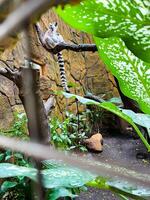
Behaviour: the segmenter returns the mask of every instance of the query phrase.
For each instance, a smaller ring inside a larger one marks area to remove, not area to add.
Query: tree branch
[[[56,54],[61,51],[65,49],[65,50],[69,50],[77,52],[88,51],[94,52],[97,51],[97,48],[95,44],[74,44],[64,43],[60,43],[51,50],[52,53]]]
[[[64,43],[60,43],[56,46],[53,48],[49,48],[46,46],[45,45],[43,42],[43,36],[44,34],[41,29],[39,24],[34,24],[35,29],[37,33],[39,39],[42,45],[47,51],[51,53],[56,54],[59,52],[63,50],[69,50],[77,52],[87,51],[91,51],[93,52],[97,51],[97,48],[95,44],[74,44]]]

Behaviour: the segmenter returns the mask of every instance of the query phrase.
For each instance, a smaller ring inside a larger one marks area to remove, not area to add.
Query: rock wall
[[[105,66],[99,58],[97,53],[85,52],[78,53],[64,50],[63,53],[64,58],[67,78],[69,82],[73,83],[75,87],[71,89],[71,92],[82,95],[87,91],[100,96],[105,95],[104,98],[110,98],[113,96],[118,96],[118,93],[114,83],[113,77],[107,72]],[[41,90],[43,95],[43,99],[46,100],[49,96],[52,91],[59,90],[63,90],[60,86],[59,70],[56,57],[45,50],[41,45],[37,38],[37,36],[33,27],[30,27],[30,38],[33,49],[33,53],[32,57],[33,61],[41,66]],[[6,104],[5,105],[0,107],[0,121],[6,120],[7,116],[9,119],[7,125],[9,126],[13,120],[12,109],[16,109],[20,106],[20,102],[17,93],[17,88],[13,84],[13,83],[2,77],[0,77],[0,105]],[[49,11],[42,16],[40,21],[41,27],[45,30],[49,23],[57,21],[59,25],[59,31],[67,42],[80,43],[93,43],[91,36],[81,32],[76,31],[65,24],[62,21],[53,11]],[[6,49],[1,55],[1,59],[9,60],[10,64],[20,67],[24,63],[24,59],[26,56],[24,39],[24,35],[22,32],[19,36],[19,41],[14,45]],[[56,100],[55,114],[59,116],[63,115],[64,111],[66,108],[66,100],[62,97],[57,97]],[[67,104],[69,110],[75,110],[75,103],[70,101]],[[0,124],[0,129],[4,126]],[[5,113],[9,113],[6,117]]]

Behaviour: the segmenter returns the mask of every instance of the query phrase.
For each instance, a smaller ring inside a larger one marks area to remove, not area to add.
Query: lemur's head
[[[56,31],[58,27],[58,26],[57,22],[52,22],[54,23],[49,24],[49,29],[52,31]]]

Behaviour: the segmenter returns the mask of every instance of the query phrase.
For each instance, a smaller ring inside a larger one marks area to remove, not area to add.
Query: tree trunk
[[[21,68],[20,78],[19,78],[18,82],[19,92],[19,96],[21,100],[25,110],[27,116],[28,122],[28,124],[29,134],[32,141],[39,142],[43,144],[49,144],[50,138],[50,130],[48,122],[48,119],[46,114],[45,109],[40,93],[40,89],[39,70]],[[32,82],[32,76],[34,81],[36,82]],[[31,87],[33,84],[33,88]]]

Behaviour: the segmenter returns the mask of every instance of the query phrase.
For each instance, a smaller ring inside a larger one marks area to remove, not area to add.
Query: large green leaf
[[[55,164],[55,167],[53,167],[49,169],[42,170],[43,180],[43,181],[45,188],[53,188],[64,187],[71,188],[80,187],[87,183],[88,182],[96,178],[96,175],[94,175],[86,171],[78,170],[80,169],[70,167],[65,165]],[[24,176],[29,178],[35,181],[36,179],[37,181],[37,170],[34,168],[29,168],[15,165],[7,163],[0,163],[0,178],[6,178],[20,176]]]
[[[67,5],[63,10],[60,6],[57,10],[57,13],[68,23],[73,27],[92,34],[98,37],[104,38],[113,36],[122,38],[126,43],[129,49],[130,49],[139,57],[148,62],[150,62],[150,5],[148,0],[116,0],[83,0],[79,5],[73,6]]]
[[[63,166],[63,165],[56,168],[48,169],[42,171],[44,181],[43,179],[43,181],[46,188],[56,188],[61,187],[74,188],[83,186],[83,185],[92,180],[96,178],[96,176],[86,171],[79,170],[79,169],[66,166]]]
[[[145,146],[148,150],[149,152],[150,150],[150,146],[147,142],[143,135],[140,131],[136,125],[133,120],[134,118],[132,120],[132,115],[127,115],[127,112],[126,114],[121,111],[118,107],[110,102],[105,102],[99,103],[93,100],[88,99],[77,95],[63,92],[63,95],[67,98],[74,98],[79,99],[77,100],[83,104],[93,104],[105,109],[115,114],[123,119],[132,125],[135,130],[141,139]]]
[[[41,172],[43,176],[44,181],[43,183],[45,188],[52,189],[53,191],[52,195],[50,199],[57,199],[58,196],[71,196],[73,197],[71,193],[64,188],[76,188],[84,185],[96,187],[102,189],[107,189],[116,192],[120,194],[125,194],[130,197],[135,197],[135,199],[142,199],[140,200],[149,199],[150,197],[150,192],[148,188],[143,189],[143,186],[140,186],[139,183],[135,184],[130,183],[130,180],[125,182],[126,181],[120,181],[123,172],[123,168],[118,168],[118,172],[120,175],[120,177],[112,177],[110,181],[108,178],[102,177],[95,178],[99,175],[95,175],[90,173],[86,171],[80,170],[76,168],[68,166],[64,164],[60,165],[60,163],[53,165],[53,160],[51,166],[51,162],[50,160],[48,161],[50,169],[42,170]],[[0,178],[7,178],[19,176],[25,176],[30,178],[35,181],[36,180],[37,170],[33,168],[31,168],[23,167],[7,163],[1,163],[0,166]],[[137,175],[136,176],[141,178],[144,175],[137,172],[132,172]],[[113,166],[112,168],[110,164],[110,171],[112,170],[113,172]],[[98,172],[102,176],[102,172]],[[99,164],[96,161],[95,164]]]
[[[150,114],[150,64],[147,63],[139,59],[135,56],[133,54],[130,50],[127,49],[124,43],[121,39],[117,38],[111,38],[107,39],[95,38],[96,43],[99,51],[100,56],[103,60],[109,69],[110,69],[114,76],[116,76],[119,82],[120,87],[122,91],[125,95],[138,102],[142,111],[146,113]]]
[[[131,184],[130,184],[127,182],[120,181],[114,180],[116,181],[108,181],[107,183],[109,186],[110,190],[121,194],[125,194],[128,197],[130,197],[134,199],[139,200],[145,199],[149,200],[150,196],[150,194],[149,190],[143,187],[138,187],[140,188],[135,187]]]
[[[36,178],[37,170],[33,168],[29,168],[15,165],[14,164],[6,163],[0,163],[0,178],[6,178],[20,176],[25,176],[31,178],[32,180],[36,180]]]

